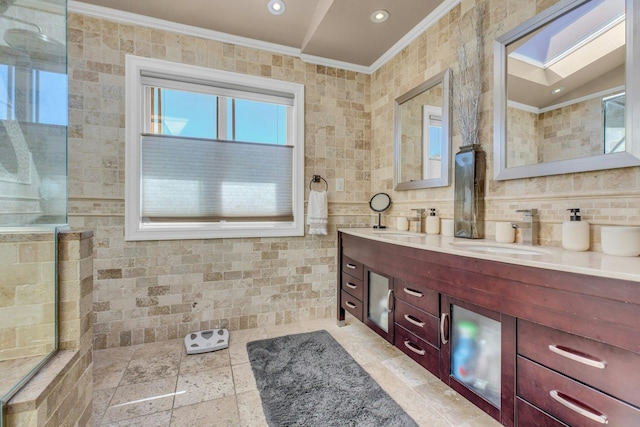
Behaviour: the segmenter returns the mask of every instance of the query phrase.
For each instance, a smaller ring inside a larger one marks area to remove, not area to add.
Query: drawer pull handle
[[[404,342],[405,347],[406,347],[413,352],[421,356],[425,355],[425,350],[419,348],[413,345],[410,341],[406,340]]]
[[[347,263],[346,266],[347,268],[355,270],[357,268],[356,265],[349,263]]]
[[[357,289],[357,285],[353,284],[349,282],[345,282],[347,283],[345,285],[351,289]]]
[[[558,346],[554,344],[549,345],[549,350],[556,354],[574,361],[593,367],[601,369],[605,369],[606,365],[606,362],[593,359],[576,351],[562,346]]]
[[[408,322],[413,324],[414,325],[422,328],[425,326],[425,322],[423,322],[418,319],[417,319],[410,315],[406,314],[405,313],[404,317]]]
[[[555,390],[551,390],[549,393],[552,398],[564,406],[576,412],[581,415],[599,423],[604,424],[608,424],[608,418],[604,415],[595,413],[588,410],[586,406],[578,401]]]
[[[345,305],[348,307],[352,309],[355,309],[356,307],[357,306],[353,303],[349,301],[347,301],[346,300]]]
[[[409,288],[406,287],[402,290],[404,290],[404,292],[412,296],[420,298],[424,296],[424,294],[420,292],[413,290]]]

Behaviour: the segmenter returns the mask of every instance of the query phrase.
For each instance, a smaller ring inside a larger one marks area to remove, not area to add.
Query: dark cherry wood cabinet
[[[640,422],[640,284],[636,282],[493,261],[392,244],[339,232],[338,321],[344,321],[345,310],[368,325],[367,275],[372,271],[388,280],[387,301],[389,327],[383,336],[413,359],[504,425],[553,427],[610,425],[615,426],[638,426]],[[453,374],[455,349],[452,345],[460,331],[452,324],[457,312],[464,314],[468,310],[499,324],[499,330],[500,370],[499,399],[483,393],[483,381],[466,381]]]
[[[394,345],[436,376],[440,377],[440,351],[439,318],[440,294],[430,289],[422,283],[411,283],[394,277],[394,308],[395,338]]]
[[[513,317],[475,305],[463,300],[443,295],[441,305],[442,333],[441,356],[441,380],[504,425],[514,425],[514,365],[516,348],[515,341],[515,329],[516,321]],[[467,378],[456,371],[464,369],[463,362],[457,361],[456,353],[465,352],[463,345],[468,339],[474,347],[474,355],[468,363],[476,372],[469,372]],[[474,337],[465,337],[457,331],[456,324],[473,328]],[[456,322],[456,310],[468,313],[462,320]],[[485,349],[477,348],[482,346],[489,347]],[[473,320],[469,321],[469,316],[473,316]]]
[[[394,342],[393,312],[394,308],[393,289],[393,278],[379,271],[374,270],[367,265],[364,268],[364,287],[363,310],[363,322],[373,330],[388,341],[392,343]]]

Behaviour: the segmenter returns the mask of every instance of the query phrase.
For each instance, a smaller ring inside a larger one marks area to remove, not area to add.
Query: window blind
[[[148,221],[182,221],[186,219],[214,221],[218,220],[239,221],[293,221],[292,181],[293,146],[211,140],[146,134],[141,136],[141,216]]]

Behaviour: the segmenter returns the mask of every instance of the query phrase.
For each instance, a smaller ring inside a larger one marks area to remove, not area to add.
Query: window
[[[0,64],[0,120],[17,120],[24,123],[32,123],[67,126],[67,84],[68,78],[66,74]]]
[[[126,102],[127,108],[125,235],[126,240],[147,240],[291,236],[303,236],[304,158],[304,87],[297,84],[128,55],[126,72],[127,84]]]

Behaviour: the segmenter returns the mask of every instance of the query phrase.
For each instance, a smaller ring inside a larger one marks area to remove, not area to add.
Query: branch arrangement
[[[482,25],[485,11],[484,6],[480,5],[461,17],[458,27],[458,40],[457,55],[459,72],[455,93],[456,109],[458,114],[454,116],[461,135],[463,147],[478,143],[481,85],[481,70],[483,59],[483,38]],[[470,40],[466,40],[466,33],[472,32]]]

